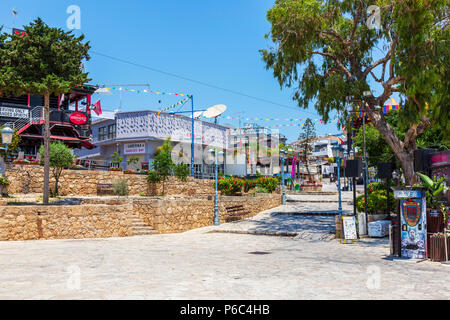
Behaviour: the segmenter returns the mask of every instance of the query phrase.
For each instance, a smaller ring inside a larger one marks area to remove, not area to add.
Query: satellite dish
[[[207,118],[216,118],[225,112],[227,108],[225,105],[221,104],[219,105],[215,105],[207,109],[203,114],[204,117]]]
[[[94,93],[101,94],[111,95],[113,93],[107,88],[101,88],[97,89]]]
[[[194,119],[197,118],[199,118],[203,113],[203,111],[196,111],[198,112],[194,112]],[[192,114],[191,117],[192,119]]]

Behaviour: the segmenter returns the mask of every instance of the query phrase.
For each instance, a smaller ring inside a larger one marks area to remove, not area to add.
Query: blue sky
[[[274,0],[237,0],[217,1],[205,0],[183,1],[179,0],[93,1],[78,0],[62,1],[47,1],[2,0],[0,7],[0,23],[11,28],[13,21],[12,8],[19,12],[15,20],[15,27],[21,27],[39,16],[49,25],[67,30],[66,21],[70,15],[66,11],[69,5],[78,5],[81,10],[81,28],[76,34],[83,33],[90,42],[94,51],[151,67],[163,71],[264,99],[288,106],[282,107],[188,81],[119,62],[91,53],[91,60],[86,63],[86,69],[90,74],[92,84],[150,84],[150,89],[155,91],[194,94],[195,109],[204,109],[215,104],[225,104],[228,108],[223,117],[266,118],[321,118],[312,107],[307,110],[298,108],[291,98],[292,89],[281,89],[271,73],[266,71],[258,50],[269,47],[270,42],[264,39],[264,34],[271,30],[266,18],[266,11],[273,6]],[[162,108],[171,105],[182,99],[174,96],[160,96],[147,94],[123,93],[122,98],[122,111],[158,109],[158,99]],[[118,92],[111,96],[101,96],[103,109],[111,110],[119,108],[120,97]],[[317,134],[338,133],[335,122],[326,125],[318,123],[316,127]],[[280,127],[280,131],[292,141],[298,137],[301,127]],[[267,126],[297,123],[285,121],[247,121]],[[230,123],[238,127],[238,120],[230,120],[223,118],[218,123]],[[137,87],[126,87],[130,89],[145,89]],[[189,110],[187,104],[183,110]]]

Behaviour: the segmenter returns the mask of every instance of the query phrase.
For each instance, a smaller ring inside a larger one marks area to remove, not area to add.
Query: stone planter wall
[[[0,241],[13,240],[65,239],[101,238],[110,237],[122,237],[132,235],[131,221],[128,215],[130,211],[128,205],[79,205],[77,206],[4,206],[0,207]]]
[[[66,195],[91,196],[97,195],[97,184],[112,184],[118,180],[125,179],[128,181],[129,195],[138,195],[142,193],[149,195],[156,195],[162,193],[162,184],[151,185],[146,180],[146,175],[136,174],[124,174],[123,172],[80,170],[63,170],[60,179],[59,186],[60,194]],[[22,193],[43,193],[43,166],[17,165],[6,169],[6,175],[10,183],[8,190],[9,194]],[[189,177],[187,182],[183,182],[171,176],[164,184],[164,194],[169,195],[181,194],[185,195],[212,194],[214,193],[213,183],[209,180],[200,180]],[[54,179],[50,173],[50,187],[53,188],[54,184]]]
[[[142,219],[155,230],[160,233],[175,233],[182,232],[196,228],[213,225],[214,217],[214,197],[189,198],[163,197],[133,200],[133,210]],[[219,222],[224,224],[226,215],[226,207],[240,205],[244,205],[245,210],[251,212],[246,218],[253,216],[262,211],[276,207],[281,205],[281,198],[279,194],[262,194],[254,196],[245,196],[237,197],[219,196]]]

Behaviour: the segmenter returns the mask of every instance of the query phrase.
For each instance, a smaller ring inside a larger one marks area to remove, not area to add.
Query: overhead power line
[[[204,82],[172,73],[157,69],[149,66],[119,58],[115,57],[92,50],[91,49],[91,53],[111,59],[120,62],[138,67],[173,77],[198,84],[237,95],[243,96],[252,99],[286,108],[300,112],[302,112],[316,116],[319,115],[306,111],[302,110],[299,108],[294,107],[285,105],[272,101],[262,98],[250,95],[237,91],[230,89],[225,88]]]

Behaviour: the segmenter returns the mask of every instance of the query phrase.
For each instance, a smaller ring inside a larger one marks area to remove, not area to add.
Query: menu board
[[[354,216],[344,216],[343,218],[342,216],[342,221],[344,240],[353,240],[357,239],[356,224],[356,220]]]

